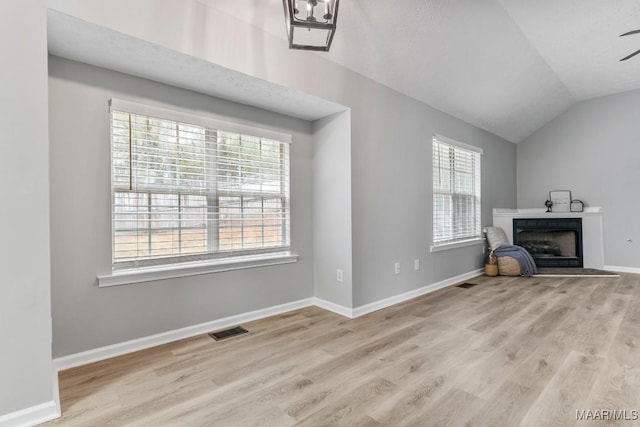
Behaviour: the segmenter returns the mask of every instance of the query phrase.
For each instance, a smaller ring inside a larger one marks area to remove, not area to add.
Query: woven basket
[[[503,256],[497,258],[498,264],[498,271],[499,275],[510,276],[521,276],[522,273],[519,262],[515,258],[507,256]]]

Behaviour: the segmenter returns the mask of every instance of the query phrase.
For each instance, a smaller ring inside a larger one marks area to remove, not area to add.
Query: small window
[[[172,118],[170,112],[150,115],[115,107],[111,102],[113,268],[117,269],[276,252],[288,251],[290,244],[289,152],[288,134],[281,140],[261,135],[260,129],[252,130],[243,125],[241,132],[214,126],[189,123],[178,113]]]
[[[477,148],[440,136],[433,136],[433,246],[438,246],[479,239],[481,238],[481,193],[480,189],[481,171],[481,150]]]

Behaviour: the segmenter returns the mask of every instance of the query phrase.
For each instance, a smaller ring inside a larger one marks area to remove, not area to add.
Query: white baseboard
[[[315,297],[313,299],[314,305],[318,307],[335,313],[351,319],[354,318],[353,309],[322,299]]]
[[[387,307],[415,298],[426,294],[455,284],[468,279],[479,276],[483,273],[483,269],[478,269],[473,271],[450,278],[410,291],[361,306],[353,309],[353,317],[358,317]]]
[[[53,400],[4,415],[0,417],[0,427],[30,427],[60,417],[59,407],[54,400]]]
[[[362,306],[353,309],[318,298],[314,297],[224,318],[196,325],[94,349],[54,359],[54,368],[56,372],[149,348],[251,321],[314,305],[349,318],[355,318],[443,288],[482,274],[483,269],[479,269],[434,283],[423,287]]]
[[[58,371],[54,369],[53,374],[52,386],[53,400],[8,414],[0,416],[0,427],[29,427],[49,421],[61,417],[61,411],[58,378]]]
[[[640,268],[636,267],[613,266],[611,265],[604,265],[604,270],[612,271],[616,272],[629,273],[640,274]]]
[[[56,411],[55,417],[50,419],[60,418],[62,414],[62,411],[60,399],[59,382],[59,372],[54,366],[53,371],[53,378],[52,382],[53,388],[53,401],[55,405],[55,413]]]
[[[313,297],[305,299],[249,312],[179,329],[102,347],[62,357],[54,359],[54,369],[58,371],[67,369],[130,353],[202,334],[271,316],[314,305]]]

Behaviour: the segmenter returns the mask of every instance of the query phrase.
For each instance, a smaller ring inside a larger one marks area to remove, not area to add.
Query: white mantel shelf
[[[513,218],[582,218],[583,262],[585,268],[589,268],[604,269],[604,246],[603,223],[603,211],[601,207],[585,207],[583,212],[548,212],[543,208],[517,209],[503,209],[501,208],[493,209],[493,225],[497,227],[501,227],[505,232],[510,242],[513,243]]]
[[[564,218],[581,217],[593,215],[602,216],[604,210],[600,207],[585,207],[583,212],[546,212],[546,209],[542,208],[516,209],[493,209],[493,216],[507,216],[513,218],[541,218],[545,217],[554,218]]]

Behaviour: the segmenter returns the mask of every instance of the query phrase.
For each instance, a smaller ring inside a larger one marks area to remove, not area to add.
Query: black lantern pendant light
[[[284,10],[290,49],[297,49],[319,51],[328,51],[331,45],[336,28],[339,0],[283,0]]]

